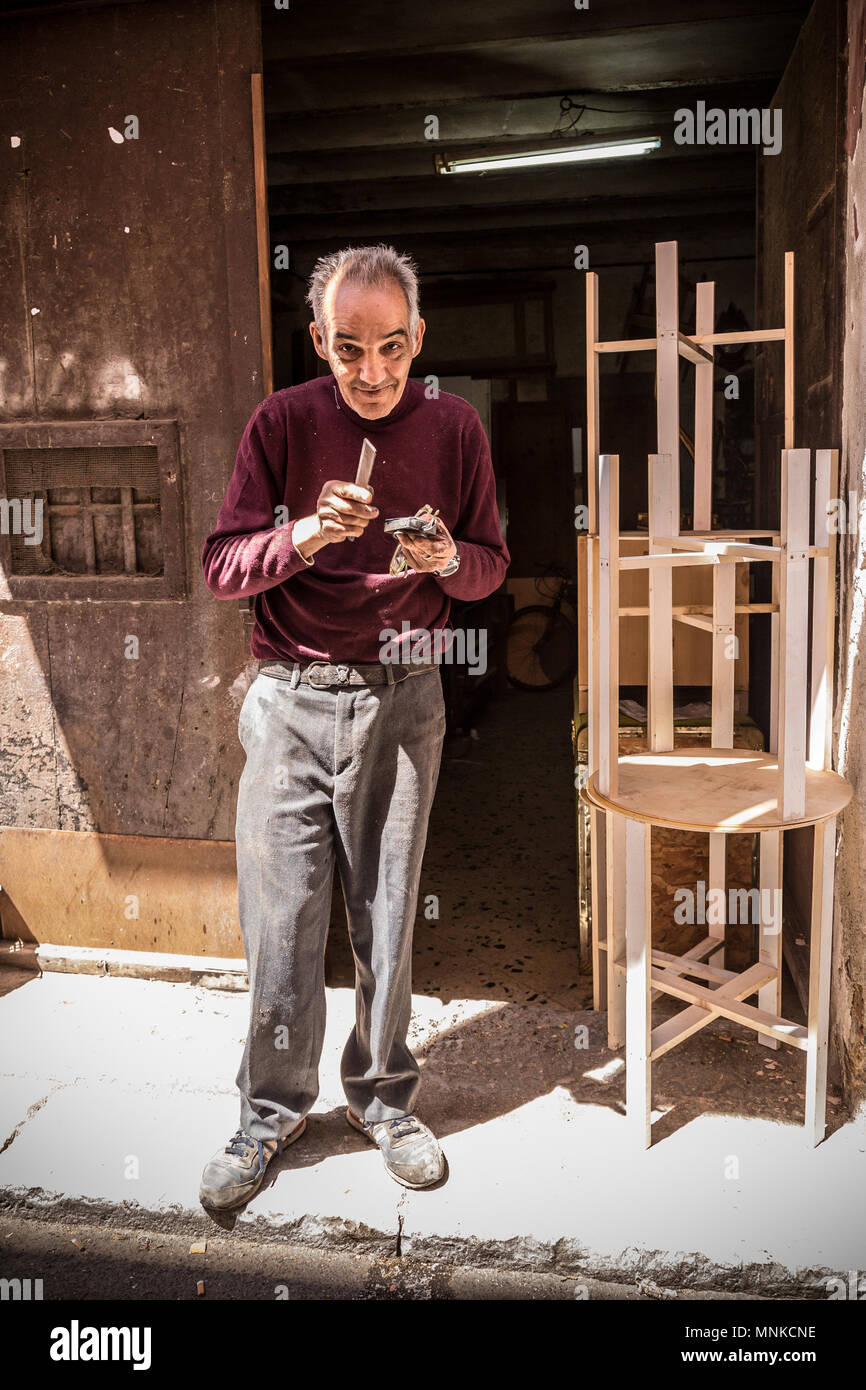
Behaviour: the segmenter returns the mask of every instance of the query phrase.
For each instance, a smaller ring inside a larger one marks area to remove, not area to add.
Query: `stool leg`
[[[726,854],[727,836],[723,833],[709,833],[709,847],[708,890],[720,889],[724,897],[726,889]],[[727,916],[727,911],[722,924],[708,923],[708,935],[719,939],[719,949],[714,951],[708,958],[708,965],[724,968],[725,954],[725,939]]]
[[[769,830],[760,832],[759,905],[759,936],[760,960],[776,966],[776,978],[758,991],[758,1006],[761,1010],[778,1016],[781,1012],[782,959],[781,944],[782,920],[782,830]],[[774,1050],[779,1049],[779,1042],[775,1039],[759,1034],[758,1039],[761,1044]]]
[[[814,1146],[824,1138],[826,1126],[826,1077],[827,1073],[832,935],[833,928],[836,816],[814,825],[813,871],[811,923],[805,1118],[807,1134]]]
[[[615,1050],[622,1047],[626,1040],[626,886],[623,880],[623,867],[625,860],[626,826],[630,823],[622,816],[609,811],[606,816],[607,927],[608,1047]]]
[[[627,1122],[634,1147],[647,1148],[651,1145],[651,1118],[652,1096],[650,1051],[651,1047],[651,864],[650,860],[651,830],[649,823],[625,819],[625,910],[627,983],[626,988],[626,1098]]]
[[[593,807],[589,809],[590,828],[592,958],[593,988],[593,1008],[597,1011],[608,1009],[608,965],[607,952],[602,945],[609,946],[607,926],[608,910],[606,875],[605,869],[606,853],[607,818],[605,812]]]

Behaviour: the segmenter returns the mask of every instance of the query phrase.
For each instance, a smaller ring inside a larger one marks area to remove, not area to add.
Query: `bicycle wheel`
[[[532,605],[518,610],[509,626],[506,651],[507,676],[510,682],[518,688],[530,691],[541,691],[555,688],[574,675],[577,668],[577,632],[575,626],[556,608],[546,605]]]

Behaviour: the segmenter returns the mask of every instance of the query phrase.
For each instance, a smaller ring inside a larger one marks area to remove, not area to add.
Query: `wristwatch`
[[[456,549],[454,555],[444,567],[440,570],[434,570],[432,573],[438,577],[447,577],[452,575],[457,572],[460,566],[460,556],[459,543],[455,542]]]

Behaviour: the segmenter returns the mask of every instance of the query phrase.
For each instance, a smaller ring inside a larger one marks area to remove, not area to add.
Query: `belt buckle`
[[[306,669],[307,683],[316,688],[326,688],[335,684],[345,684],[349,683],[350,669],[347,665],[335,665],[329,662],[317,661],[309,664]],[[314,668],[320,668],[331,674],[329,679],[323,680],[311,679],[311,673]]]

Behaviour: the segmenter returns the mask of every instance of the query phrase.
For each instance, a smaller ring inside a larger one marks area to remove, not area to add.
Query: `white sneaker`
[[[398,1182],[410,1188],[420,1189],[433,1185],[443,1177],[445,1172],[445,1157],[434,1134],[416,1115],[409,1115],[379,1122],[363,1122],[347,1107],[347,1119],[350,1125],[366,1135],[382,1152],[387,1171]]]

